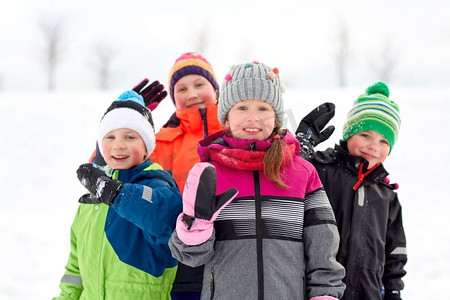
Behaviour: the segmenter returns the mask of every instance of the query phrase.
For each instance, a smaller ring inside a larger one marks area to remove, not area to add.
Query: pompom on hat
[[[198,53],[194,52],[188,52],[181,55],[175,62],[169,74],[169,82],[168,87],[171,98],[175,104],[174,91],[174,87],[178,80],[185,76],[190,75],[199,75],[205,77],[212,85],[217,92],[219,91],[219,85],[211,65],[203,56]]]
[[[154,127],[151,112],[145,105],[142,96],[133,91],[126,91],[119,96],[109,107],[102,118],[100,123],[98,137],[98,147],[103,157],[102,145],[104,137],[113,130],[121,128],[127,128],[136,131],[140,136],[144,142],[148,156],[152,153],[156,145]]]
[[[252,61],[254,62],[232,66],[230,71],[225,76],[221,89],[218,106],[218,113],[219,121],[224,125],[226,121],[227,114],[233,105],[241,101],[249,99],[259,99],[267,102],[274,108],[277,119],[283,125],[283,119],[284,109],[282,95],[285,89],[280,80],[278,68],[272,68],[262,62]]]
[[[366,89],[366,93],[359,96],[355,101],[352,108],[349,112],[343,129],[343,141],[360,132],[372,130],[377,132],[384,136],[389,142],[391,151],[398,137],[401,121],[399,113],[399,106],[393,101],[389,99],[390,92],[388,86],[382,82],[377,82]]]

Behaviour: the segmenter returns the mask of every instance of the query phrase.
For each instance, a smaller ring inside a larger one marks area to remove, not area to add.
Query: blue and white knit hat
[[[98,137],[98,146],[103,157],[102,145],[104,137],[113,130],[121,128],[126,128],[131,129],[137,132],[143,140],[147,150],[147,155],[150,155],[153,151],[156,145],[154,127],[151,112],[147,107],[146,109],[142,96],[133,91],[126,91],[119,96],[110,106],[105,113],[100,123]]]
[[[276,117],[280,124],[283,124],[283,119],[284,109],[282,95],[284,88],[281,83],[278,68],[272,68],[265,64],[254,61],[253,62],[232,66],[230,71],[225,76],[221,89],[218,105],[218,113],[219,121],[224,125],[226,121],[227,114],[233,105],[241,101],[249,99],[258,99],[263,100],[270,104],[274,109]]]
[[[390,144],[391,151],[398,137],[401,122],[399,112],[399,106],[393,101],[388,98],[390,93],[387,85],[382,82],[377,82],[366,89],[366,93],[360,96],[355,100],[353,108],[349,111],[343,130],[343,141],[360,132],[370,130],[378,132],[386,138]]]

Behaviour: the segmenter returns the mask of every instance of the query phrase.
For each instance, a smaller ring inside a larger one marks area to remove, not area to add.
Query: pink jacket
[[[207,161],[215,166],[217,177],[216,196],[231,188],[237,188],[239,193],[220,213],[214,222],[214,232],[206,242],[195,246],[183,244],[175,231],[169,243],[174,257],[184,264],[194,267],[205,264],[202,299],[307,299],[325,295],[340,299],[345,288],[342,279],[345,273],[344,269],[335,259],[339,243],[339,237],[333,212],[315,168],[307,161],[298,156],[300,147],[296,138],[287,132],[283,139],[294,151],[292,163],[281,168],[281,176],[290,188],[280,189],[272,182],[266,179],[263,171],[230,167],[214,160],[213,149],[236,149],[264,151],[270,147],[272,141],[248,140],[236,140],[226,135],[226,131],[221,131],[200,142],[198,152],[202,161]]]

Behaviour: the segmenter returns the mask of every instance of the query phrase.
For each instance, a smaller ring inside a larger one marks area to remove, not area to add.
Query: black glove
[[[102,203],[96,196],[90,193],[89,193],[81,196],[78,201],[79,203],[90,204],[95,204]]]
[[[297,137],[299,134],[301,137],[307,139],[312,145],[314,147],[326,140],[331,136],[335,129],[336,128],[332,125],[329,126],[322,131],[325,126],[333,117],[335,113],[335,104],[326,102],[322,104],[313,110],[301,120],[297,129],[295,133]]]
[[[152,111],[156,108],[159,104],[167,95],[167,91],[164,91],[164,86],[157,81],[155,81],[148,86],[144,87],[149,83],[149,79],[145,78],[132,89],[143,97],[146,107]]]
[[[80,166],[77,171],[77,176],[81,184],[87,188],[91,192],[92,196],[84,196],[84,199],[80,198],[79,202],[86,203],[92,203],[93,196],[97,198],[99,201],[104,203],[110,206],[114,203],[114,199],[120,191],[122,187],[122,182],[114,179],[110,179],[105,172],[96,166],[90,163],[87,163]]]
[[[400,291],[396,290],[386,290],[384,298],[384,300],[401,300],[401,298]]]

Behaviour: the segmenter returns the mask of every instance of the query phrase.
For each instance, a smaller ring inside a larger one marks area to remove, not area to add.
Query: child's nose
[[[369,149],[373,151],[376,151],[377,149],[377,143],[375,141],[371,141],[368,146],[368,150]]]
[[[247,115],[247,119],[250,121],[254,121],[259,120],[259,117],[257,113],[249,110]]]
[[[119,141],[115,143],[114,146],[115,149],[123,149],[124,147],[124,143],[120,141]]]
[[[197,98],[198,95],[196,91],[194,90],[189,90],[187,98],[189,101],[189,99],[193,99]]]

